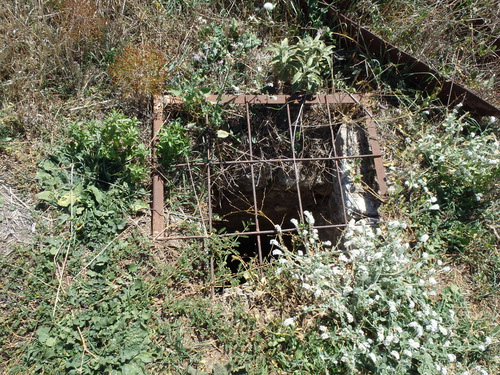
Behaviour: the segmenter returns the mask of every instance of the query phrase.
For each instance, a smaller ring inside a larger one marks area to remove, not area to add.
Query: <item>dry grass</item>
[[[411,0],[379,2],[368,0],[361,0],[347,11],[364,25],[389,41],[427,63],[446,77],[462,84],[481,97],[498,106],[500,105],[500,16],[497,0],[469,1],[458,0],[436,1],[432,0],[416,1]]]

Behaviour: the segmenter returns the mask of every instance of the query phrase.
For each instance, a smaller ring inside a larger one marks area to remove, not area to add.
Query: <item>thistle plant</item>
[[[307,212],[305,224],[295,221],[299,234],[293,250],[286,247],[282,241],[273,241],[278,259],[274,276],[276,283],[285,284],[304,303],[284,319],[276,340],[270,344],[275,352],[281,352],[285,371],[308,371],[354,374],[366,371],[376,374],[458,374],[485,373],[485,369],[473,362],[487,351],[493,340],[483,331],[468,332],[471,326],[463,314],[463,303],[456,287],[451,286],[437,293],[436,286],[439,276],[449,271],[439,260],[424,252],[420,257],[404,239],[407,225],[399,221],[392,221],[375,228],[363,220],[350,222],[339,245],[334,247],[330,242],[320,242],[313,227],[314,219]],[[415,246],[420,249],[426,240],[425,235]]]

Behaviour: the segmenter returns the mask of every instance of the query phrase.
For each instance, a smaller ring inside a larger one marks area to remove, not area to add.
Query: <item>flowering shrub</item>
[[[477,134],[474,132],[464,133],[466,126],[462,118],[458,118],[458,113],[456,109],[447,115],[441,125],[443,132],[440,134],[430,130],[420,138],[415,146],[424,157],[432,172],[432,176],[441,178],[442,184],[441,191],[445,196],[452,187],[458,187],[462,196],[468,193],[471,199],[478,200],[489,190],[500,173],[500,145],[494,133]],[[457,193],[457,189],[453,189],[453,194]]]
[[[435,233],[430,242],[434,248],[438,247],[456,252],[463,252],[469,245],[475,236],[482,236],[485,244],[495,240],[488,235],[484,213],[494,201],[495,188],[500,172],[500,145],[494,132],[487,128],[483,130],[464,116],[459,116],[458,107],[448,113],[442,123],[429,126],[414,137],[417,141],[406,140],[407,147],[405,159],[415,161],[412,166],[404,169],[390,168],[399,178],[396,182],[401,184],[396,192],[397,201],[404,195],[405,203],[405,210],[414,227],[418,227],[420,232],[431,232]]]
[[[472,335],[463,328],[464,317],[457,309],[460,298],[456,288],[447,288],[437,295],[436,278],[449,269],[435,266],[441,263],[426,253],[420,257],[412,256],[409,244],[403,240],[406,223],[392,221],[379,228],[375,228],[364,221],[350,222],[343,236],[341,247],[319,241],[312,216],[307,212],[304,225],[294,221],[299,233],[293,250],[288,249],[282,241],[273,241],[275,255],[279,257],[275,275],[277,284],[287,284],[304,304],[295,313],[284,320],[277,339],[269,345],[276,351],[286,353],[291,351],[286,370],[309,371],[356,374],[362,371],[379,374],[404,374],[416,372],[422,374],[444,374],[467,373],[472,367],[472,373],[486,373],[483,368],[472,363],[472,353],[480,357],[492,340],[479,330]],[[423,236],[417,246],[428,239]]]

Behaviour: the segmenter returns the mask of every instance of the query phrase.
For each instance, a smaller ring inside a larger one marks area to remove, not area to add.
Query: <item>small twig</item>
[[[89,350],[86,344],[86,342],[81,331],[80,327],[77,326],[77,329],[79,333],[81,340],[82,345],[84,350],[82,354],[82,364],[83,366],[83,361],[84,353],[86,352],[92,356],[92,357],[97,358],[97,355],[96,355]]]
[[[90,104],[78,107],[70,108],[69,111],[75,111],[77,110],[84,109],[99,105],[104,104],[111,102],[111,100],[107,100],[100,102],[96,103],[92,103]]]
[[[2,185],[5,190],[10,194],[11,198],[13,197],[14,198],[26,208],[26,209],[30,210],[32,209],[28,206],[12,192],[11,188],[8,188],[4,185]]]

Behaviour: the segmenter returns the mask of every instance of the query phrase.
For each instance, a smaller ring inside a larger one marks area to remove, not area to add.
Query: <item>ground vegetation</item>
[[[499,178],[500,168],[499,119],[464,112],[460,105],[451,107],[409,86],[402,74],[359,48],[343,49],[335,24],[326,17],[327,2],[282,0],[272,2],[188,0],[156,1],[126,0],[8,0],[0,11],[0,372],[7,374],[333,374],[497,374],[500,370],[499,328],[500,216]],[[241,261],[236,271],[229,264],[239,258],[238,239],[215,236],[202,240],[154,243],[149,235],[150,196],[152,95],[171,94],[184,98],[185,106],[169,113],[165,121],[173,125],[160,132],[158,147],[162,171],[176,177],[167,184],[167,205],[182,229],[204,234],[202,199],[206,193],[196,168],[177,171],[173,166],[201,153],[208,127],[214,137],[237,143],[239,134],[228,128],[225,119],[239,113],[206,103],[208,93],[310,94],[336,92],[371,92],[388,175],[389,196],[380,210],[382,222],[377,228],[362,220],[352,222],[337,241],[319,238],[314,228],[315,214],[307,212],[303,221],[292,220],[297,233],[286,237],[277,223],[271,254],[260,268],[255,257]],[[430,63],[445,76],[467,85],[494,104],[499,105],[498,11],[494,1],[333,1],[329,4],[405,50]],[[210,255],[214,261],[214,274],[210,275]]]

